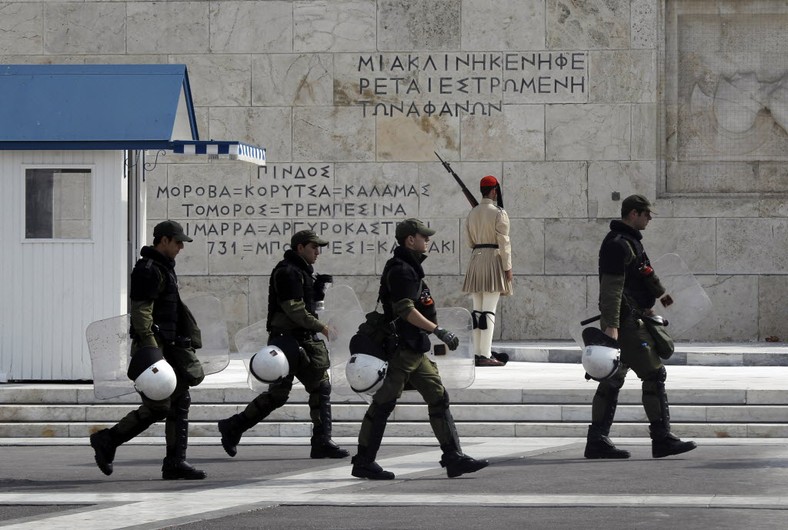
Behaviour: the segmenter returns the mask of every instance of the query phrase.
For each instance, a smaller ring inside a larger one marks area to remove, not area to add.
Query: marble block
[[[680,340],[706,340],[727,341],[748,340],[752,337],[756,337],[758,332],[758,277],[753,275],[729,276],[710,276],[700,275],[696,277],[711,300],[712,306],[711,313],[702,320],[694,327],[676,338]]]
[[[293,160],[293,126],[291,120],[293,110],[289,107],[211,107],[209,117],[210,125],[208,138],[231,139],[266,148],[267,162],[285,162]]]
[[[377,49],[385,51],[432,50],[437,51],[459,49],[461,41],[461,0],[378,0],[377,5]]]
[[[357,219],[361,222],[374,218],[385,218],[389,217],[401,219],[412,217],[419,217],[420,203],[433,192],[430,183],[421,184],[419,180],[419,168],[417,164],[400,162],[384,163],[364,162],[366,163],[336,163],[334,189],[336,193],[336,200],[344,203],[336,212],[335,219],[344,217]],[[370,234],[388,236],[387,232],[380,233],[380,224],[368,227]]]
[[[248,107],[251,102],[251,84],[252,80],[250,56],[246,55],[176,55],[171,58],[172,63],[182,63],[187,65],[192,92],[195,106],[242,107]]]
[[[657,104],[634,104],[631,109],[631,154],[630,158],[633,160],[641,160],[652,161],[657,158],[657,132],[658,128],[657,113]]]
[[[776,336],[784,342],[788,339],[788,321],[785,301],[788,297],[788,275],[763,275],[758,278],[758,307],[759,311],[758,328],[758,336],[760,340],[770,336]]]
[[[0,49],[5,54],[42,54],[44,50],[44,34],[42,30],[43,8],[44,4],[36,3],[7,3],[0,6]],[[52,27],[53,33],[60,34],[60,39],[64,39],[63,28]]]
[[[548,48],[607,49],[621,49],[628,48],[630,44],[630,0],[616,0],[581,2],[569,2],[562,0],[547,0],[546,24]]]
[[[709,218],[661,218],[656,215],[643,232],[643,242],[649,256],[653,260],[664,254],[671,253],[678,254],[693,273],[714,273],[716,266],[714,257],[717,244],[715,219]]]
[[[658,24],[658,4],[650,0],[632,0],[630,5],[631,17],[630,46],[634,49],[653,49],[657,47],[657,37],[659,29]]]
[[[630,105],[608,105],[598,104],[568,105],[549,105],[545,110],[545,159],[550,160],[624,160],[629,157],[631,136],[630,123]]]
[[[127,18],[127,4],[109,2],[83,3],[63,3],[44,3],[44,16],[38,20],[38,27],[43,27],[43,35],[44,51],[49,54],[83,54],[87,53],[122,54],[128,51],[133,53],[132,49],[127,49],[127,34],[131,35],[133,25]],[[40,16],[40,11],[31,12],[28,8],[5,8],[1,14],[6,21],[11,16],[22,25],[17,27],[16,31],[25,31],[24,19],[34,15]],[[18,47],[24,40],[14,46]],[[27,31],[33,29],[28,26]],[[13,6],[20,4],[9,4]]]
[[[545,221],[545,274],[592,274],[598,271],[598,254],[600,245],[608,230],[605,222],[596,220],[553,219]]]
[[[505,181],[504,196],[507,201],[507,211],[512,218],[547,218],[586,217],[587,189],[587,162],[510,162],[504,164]]]
[[[656,200],[657,163],[651,161],[593,161],[588,164],[588,198],[589,202],[588,213],[590,218],[612,219],[621,218],[621,201],[628,196],[634,194],[644,194],[655,202],[655,210],[662,215],[669,215],[669,211],[663,214],[660,210],[661,200]],[[613,199],[613,193],[618,193],[619,199]]]
[[[315,107],[301,108],[297,107],[292,109],[293,117],[293,159],[301,161],[367,161],[375,159],[375,122],[370,119],[360,119],[360,109],[349,107]]]
[[[503,112],[486,115],[466,115],[461,118],[462,153],[463,159],[480,160],[543,160],[545,156],[545,111],[542,105],[503,105]]]
[[[127,28],[126,51],[133,53],[204,53],[210,52],[209,39],[209,3],[199,1],[174,2],[130,2],[118,5],[121,10],[125,7]],[[110,26],[115,32],[116,26]]]
[[[427,116],[413,117],[396,115],[391,117],[379,116],[375,119],[376,143],[376,159],[383,161],[431,161],[436,159],[434,152],[450,153],[459,149],[460,131],[460,117]]]
[[[651,50],[624,50],[622,51],[593,51],[589,53],[590,103],[655,103],[657,81],[655,52]]]
[[[252,57],[252,104],[256,106],[292,106],[331,105],[333,101],[332,61],[330,54],[261,54]]]
[[[227,326],[228,336],[231,340],[238,330],[248,325],[248,307],[249,281],[247,276],[213,276],[188,276],[182,278],[181,296],[185,299],[192,295],[203,294],[209,294],[219,299],[222,303],[223,317]]]
[[[785,250],[788,246],[788,219],[736,219],[721,218],[717,221],[717,246],[716,261],[718,273],[777,274],[788,272],[788,262],[785,258]]]
[[[376,49],[376,2],[372,0],[320,0],[307,2],[292,2],[293,16],[293,52],[325,52],[368,51]]]
[[[567,327],[567,310],[576,307],[585,302],[586,290],[584,277],[576,276],[518,276],[517,280],[517,292],[515,296],[502,298],[500,309],[503,321],[501,340],[562,339],[569,337]]]
[[[249,2],[245,1],[223,1],[210,3],[209,19],[210,23],[210,49],[212,53],[279,53],[292,51],[293,41],[293,3],[288,1]]]
[[[545,31],[544,24],[545,6],[543,0],[519,0],[513,5],[512,0],[489,0],[485,2],[462,2],[461,18],[462,22],[462,48],[469,50],[538,50],[545,48]]]
[[[469,212],[471,207],[461,188],[452,175],[448,173],[433,153],[433,162],[418,164],[419,182],[423,192],[420,197],[418,217],[445,218],[461,219],[463,223]],[[480,179],[487,175],[495,176],[502,182],[505,198],[507,189],[502,174],[502,164],[498,162],[467,162],[457,161],[458,152],[437,150],[438,154],[449,163],[451,168],[460,178],[478,202],[481,198],[479,187]],[[465,251],[465,244],[463,239],[462,250]],[[464,238],[464,223],[461,234]]]

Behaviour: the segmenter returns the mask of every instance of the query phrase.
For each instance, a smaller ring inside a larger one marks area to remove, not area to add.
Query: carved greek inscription
[[[323,251],[333,254],[362,255],[389,254],[395,246],[394,230],[397,223],[406,217],[418,217],[420,199],[430,196],[430,183],[399,182],[387,179],[368,179],[363,176],[335,179],[333,164],[276,164],[260,168],[258,176],[251,183],[201,184],[185,182],[157,186],[151,200],[167,200],[169,216],[183,220],[186,233],[207,242],[208,256],[220,259],[235,256],[277,256],[287,249],[291,235],[299,230],[312,229],[331,243]],[[456,240],[448,238],[432,240],[430,252],[455,254],[459,251]]]
[[[354,92],[364,116],[428,116],[489,115],[502,112],[504,103],[553,102],[574,102],[584,100],[587,94],[587,52],[540,51],[508,53],[396,54],[359,55],[356,66],[358,76]]]

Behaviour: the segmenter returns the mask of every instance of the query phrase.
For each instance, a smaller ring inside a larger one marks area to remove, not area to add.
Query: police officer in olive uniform
[[[614,375],[600,382],[592,403],[592,422],[589,428],[585,450],[585,458],[629,458],[630,452],[615,447],[608,437],[614,419],[619,393],[630,367],[642,381],[642,402],[650,424],[650,434],[652,441],[652,457],[657,458],[679,454],[692,450],[697,446],[694,442],[681,440],[670,432],[669,406],[665,389],[666,370],[654,347],[654,340],[641,319],[653,313],[653,307],[657,299],[665,294],[665,289],[652,268],[641,241],[642,234],[652,217],[652,204],[643,195],[632,195],[623,200],[620,219],[610,222],[610,231],[602,242],[599,254],[601,328],[605,334],[619,342],[622,364]],[[670,304],[669,296],[662,300]]]
[[[437,366],[426,354],[431,346],[428,334],[433,333],[453,351],[459,346],[459,340],[453,333],[438,326],[435,303],[424,280],[425,275],[421,264],[426,257],[429,238],[436,233],[418,220],[410,218],[398,224],[395,235],[399,245],[394,251],[394,255],[386,264],[382,273],[379,294],[387,320],[394,321],[399,338],[398,346],[389,361],[387,373],[380,389],[376,392],[363,420],[359,434],[358,451],[352,460],[352,476],[377,480],[394,480],[394,474],[385,470],[375,461],[388,419],[407,382],[419,392],[428,406],[430,424],[443,452],[440,464],[446,468],[449,478],[475,472],[487,466],[489,462],[485,460],[476,460],[462,453],[458,435],[449,407],[449,396],[441,381]]]
[[[284,259],[275,266],[271,274],[269,285],[267,328],[269,332],[269,343],[277,338],[292,337],[299,347],[300,362],[292,367],[294,356],[289,356],[290,366],[290,375],[269,386],[268,390],[257,397],[241,412],[218,422],[223,447],[229,456],[237,455],[237,446],[244,432],[258,423],[287,402],[292,387],[294,376],[298,378],[309,394],[310,417],[313,423],[313,435],[311,439],[311,458],[343,458],[349,456],[349,452],[336,445],[332,439],[331,387],[328,372],[330,366],[329,353],[324,341],[317,337],[318,332],[329,338],[329,327],[317,318],[316,301],[324,288],[316,282],[313,268],[321,249],[329,243],[320,238],[311,229],[295,233],[291,239],[290,249],[285,252]]]
[[[189,387],[199,385],[204,378],[203,369],[195,353],[195,348],[201,347],[200,332],[191,313],[180,299],[174,259],[186,242],[192,242],[178,222],[168,220],[155,225],[153,245],[141,248],[141,256],[131,273],[130,294],[130,307],[132,355],[142,348],[155,347],[161,349],[164,357],[174,370],[177,382],[175,389],[169,398],[157,401],[151,400],[141,392],[142,404],[138,409],[129,413],[114,426],[91,434],[90,442],[95,452],[95,459],[100,471],[109,476],[112,472],[116,448],[140,434],[157,421],[165,420],[166,452],[162,468],[162,476],[164,480],[182,479],[193,480],[206,478],[206,473],[191,466],[186,460],[188,440],[188,414],[191,401]]]

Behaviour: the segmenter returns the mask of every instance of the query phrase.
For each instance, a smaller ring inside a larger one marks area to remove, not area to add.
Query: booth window
[[[25,239],[91,239],[91,207],[92,173],[90,169],[82,168],[67,169],[61,168],[27,168],[25,174]]]

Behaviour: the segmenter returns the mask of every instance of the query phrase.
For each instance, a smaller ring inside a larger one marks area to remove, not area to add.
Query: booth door
[[[0,254],[0,377],[10,381],[87,380],[91,378],[91,367],[84,330],[90,322],[126,313],[127,304],[128,252],[128,188],[124,172],[124,155],[122,151],[0,151],[0,180],[3,192],[0,196],[0,231],[3,248]]]

